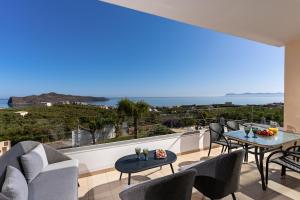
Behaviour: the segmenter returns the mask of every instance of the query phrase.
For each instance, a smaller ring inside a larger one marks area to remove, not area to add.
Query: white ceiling
[[[102,0],[102,1],[144,12],[186,23],[206,28],[234,35],[264,43],[276,46],[282,46],[291,41],[300,39],[300,0]]]

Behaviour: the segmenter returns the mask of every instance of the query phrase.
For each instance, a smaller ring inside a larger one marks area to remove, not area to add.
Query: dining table
[[[256,134],[256,138],[252,132],[249,133],[248,138],[246,135],[244,130],[238,130],[236,131],[232,131],[226,132],[225,131],[224,136],[230,140],[233,140],[243,144],[246,152],[246,161],[248,160],[247,157],[249,151],[249,147],[254,148],[253,155],[254,153],[256,165],[260,174],[262,187],[263,190],[266,190],[267,186],[266,185],[264,171],[264,155],[267,153],[277,150],[282,149],[284,145],[289,144],[295,143],[296,141],[300,140],[300,134],[287,132],[280,130],[275,134],[272,136],[268,136],[260,135]],[[258,127],[257,128],[262,130],[264,128]]]

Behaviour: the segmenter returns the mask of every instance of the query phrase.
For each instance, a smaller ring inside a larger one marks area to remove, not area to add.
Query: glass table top
[[[225,132],[224,135],[230,139],[238,141],[245,143],[254,145],[256,146],[269,148],[270,147],[276,147],[281,146],[284,144],[299,140],[300,140],[300,134],[294,133],[290,133],[282,131],[280,131],[276,134],[273,136],[265,136],[257,135],[257,138],[253,138],[253,135],[252,130],[249,134],[249,138],[246,138],[246,134],[245,134],[244,130],[237,130],[239,131],[235,131]]]

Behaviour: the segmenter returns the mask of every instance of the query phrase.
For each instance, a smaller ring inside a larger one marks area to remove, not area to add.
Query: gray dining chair
[[[160,178],[152,180],[133,186],[132,186],[125,190],[120,193],[119,195],[122,200],[191,200],[192,190],[196,173],[194,169],[187,170],[170,175]]]
[[[242,145],[227,139],[224,135],[224,129],[222,125],[218,123],[210,123],[209,126],[210,140],[210,144],[209,148],[208,157],[209,157],[211,152],[212,144],[217,144],[222,146],[221,154],[225,150],[223,149],[228,150],[229,153],[232,149],[243,147]]]
[[[240,130],[240,126],[239,123],[238,123],[235,121],[227,121],[226,126],[228,131],[235,131]]]
[[[232,198],[235,200],[236,198],[234,193],[238,190],[239,187],[241,168],[245,152],[243,149],[232,152],[228,154],[223,154],[209,160],[202,162],[197,165],[193,165],[186,170],[194,169],[197,171],[194,186],[197,190],[207,197],[214,199],[220,199],[232,194]]]

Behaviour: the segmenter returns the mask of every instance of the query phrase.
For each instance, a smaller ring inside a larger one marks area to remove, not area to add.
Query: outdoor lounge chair
[[[273,163],[281,166],[281,176],[287,175],[286,174],[286,169],[289,169],[296,172],[300,173],[300,161],[299,163],[300,155],[300,146],[295,146],[297,145],[290,147],[285,150],[280,150],[272,152],[267,158],[266,163],[266,185],[268,184],[268,180],[269,166],[270,163]]]
[[[234,193],[238,190],[239,186],[241,167],[244,156],[245,150],[238,150],[227,154],[223,154],[211,159],[200,163],[196,165],[192,165],[189,169],[188,167],[187,170],[191,169],[195,169],[197,172],[194,185],[195,188],[204,195],[212,199],[219,199],[227,196],[231,194],[234,200],[236,199]]]
[[[224,129],[222,125],[218,123],[210,123],[209,126],[210,140],[210,144],[209,149],[208,156],[210,156],[210,154],[212,146],[213,143],[217,144],[222,145],[222,149],[221,153],[223,153],[227,149],[229,153],[232,149],[234,149],[242,147],[242,145],[227,139],[224,135]]]
[[[121,192],[119,195],[122,200],[191,200],[192,190],[196,173],[197,172],[194,169],[188,170],[156,179],[144,182],[145,183],[138,184],[127,189]]]
[[[41,172],[37,174],[35,178],[28,183],[28,200],[78,200],[78,161],[72,159],[49,146],[45,144],[43,144],[48,162],[48,164]],[[40,144],[40,143],[33,141],[24,141],[15,145],[6,153],[0,158],[0,188],[2,188],[6,178],[7,167],[11,166],[23,173],[24,167],[21,162],[21,156],[29,152]],[[33,162],[35,164],[40,163],[38,156],[35,156]],[[15,185],[10,183],[11,187],[16,188],[17,191],[21,187],[17,184]],[[37,168],[33,167],[30,172],[36,171]],[[24,192],[24,187],[20,189]],[[1,198],[1,192],[0,194],[0,200]]]

